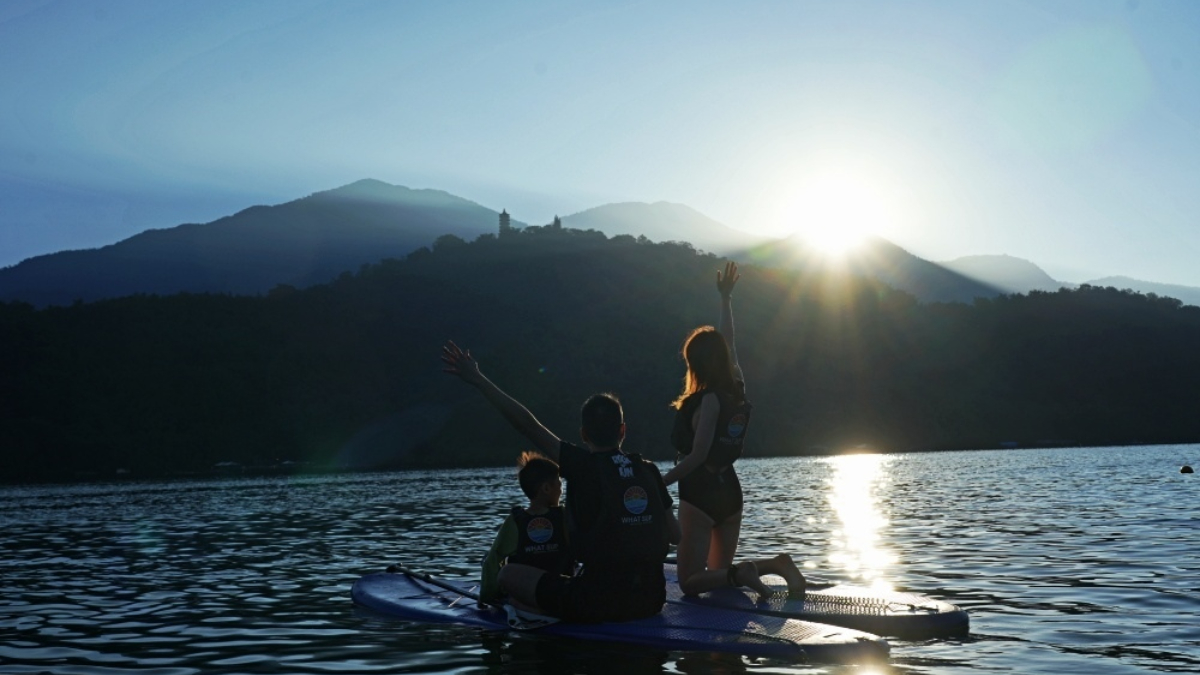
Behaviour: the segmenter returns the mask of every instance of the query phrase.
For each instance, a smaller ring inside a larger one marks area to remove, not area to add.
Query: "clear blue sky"
[[[0,11],[0,267],[43,253],[109,244],[147,229],[212,220],[254,204],[279,203],[369,177],[411,187],[441,189],[535,224],[612,201],[682,202],[735,228],[763,232],[819,231],[844,217],[932,260],[1001,252],[1031,260],[1062,281],[1080,281],[1114,274],[1200,287],[1200,2],[1167,0],[824,2],[529,2],[173,1],[52,2],[3,0]]]

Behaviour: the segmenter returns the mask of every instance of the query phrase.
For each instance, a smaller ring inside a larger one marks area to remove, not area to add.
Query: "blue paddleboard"
[[[667,578],[668,603],[683,606],[708,606],[846,627],[884,636],[910,640],[963,636],[969,633],[969,618],[966,612],[955,605],[917,594],[876,590],[849,585],[811,585],[804,599],[787,600],[786,585],[766,584],[780,592],[765,601],[758,601],[756,593],[745,588],[723,588],[693,596],[684,596],[678,586],[676,565],[667,563],[664,571]]]
[[[825,663],[869,663],[884,661],[890,652],[887,642],[877,636],[852,629],[759,614],[686,603],[668,603],[661,614],[646,619],[593,624],[551,623],[532,630],[539,635],[622,643],[672,651],[725,652],[750,656]],[[478,605],[468,585],[417,574],[385,572],[365,575],[352,586],[352,598],[357,604],[388,615],[416,621],[459,624],[493,630],[514,630],[504,608]]]

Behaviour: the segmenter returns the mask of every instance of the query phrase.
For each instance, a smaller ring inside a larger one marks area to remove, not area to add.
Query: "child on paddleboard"
[[[500,600],[501,594],[499,579],[500,571],[505,564],[513,563],[529,565],[553,574],[570,576],[573,566],[569,555],[564,510],[560,504],[562,486],[558,464],[538,452],[526,451],[518,459],[518,481],[522,490],[529,500],[528,507],[515,506],[502,524],[482,565],[481,602],[494,603]]]
[[[448,341],[441,352],[445,371],[477,389],[508,422],[550,459],[558,462],[566,487],[571,553],[582,569],[573,576],[552,574],[531,565],[510,563],[500,569],[499,586],[514,607],[577,622],[588,623],[637,619],[659,614],[667,598],[664,564],[670,543],[678,543],[679,528],[672,509],[673,503],[656,464],[621,449],[626,431],[622,405],[613,394],[596,394],[588,398],[580,410],[582,446],[563,440],[544,426],[524,405],[514,399],[483,375],[471,353]]]

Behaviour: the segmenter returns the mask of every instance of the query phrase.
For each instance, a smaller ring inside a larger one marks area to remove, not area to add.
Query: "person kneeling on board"
[[[482,565],[481,603],[495,604],[503,599],[498,579],[505,564],[519,564],[532,566],[554,575],[571,575],[574,565],[569,552],[564,510],[560,503],[562,488],[558,464],[537,452],[526,451],[518,459],[518,483],[529,500],[528,507],[514,506],[508,517],[504,520]]]
[[[543,454],[558,463],[567,488],[566,506],[572,556],[582,567],[575,576],[554,575],[536,567],[518,563],[506,564],[499,572],[499,586],[515,606],[575,622],[623,621],[659,614],[666,600],[666,584],[663,567],[670,543],[679,543],[679,526],[672,510],[673,502],[655,464],[620,449],[626,432],[621,404],[612,394],[595,394],[581,408],[581,435],[585,448],[565,441],[542,425],[531,412],[485,377],[470,352],[449,341],[441,351],[446,372],[477,388],[498,411]]]

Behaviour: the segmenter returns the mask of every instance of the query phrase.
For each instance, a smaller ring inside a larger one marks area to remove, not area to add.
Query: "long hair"
[[[736,396],[740,393],[736,382],[729,347],[721,333],[712,326],[702,326],[693,330],[686,338],[681,351],[687,367],[682,393],[671,405],[678,410],[689,396],[701,390],[708,389]]]

